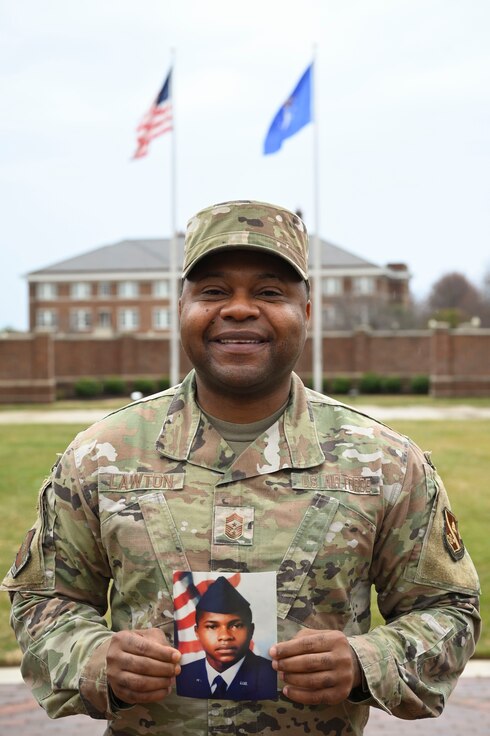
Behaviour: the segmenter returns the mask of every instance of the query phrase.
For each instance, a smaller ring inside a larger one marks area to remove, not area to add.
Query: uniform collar
[[[172,401],[156,444],[157,451],[163,456],[214,470],[223,474],[230,480],[273,472],[282,468],[302,468],[313,467],[323,462],[324,455],[319,443],[312,411],[303,384],[297,375],[293,373],[291,396],[283,415],[236,459],[231,449],[202,413],[195,399],[195,375],[193,369],[177,389]]]

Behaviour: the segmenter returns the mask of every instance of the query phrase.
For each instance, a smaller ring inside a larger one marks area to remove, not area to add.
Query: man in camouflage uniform
[[[361,734],[371,705],[405,719],[438,716],[473,650],[479,628],[477,576],[464,546],[444,488],[430,459],[408,439],[360,412],[307,389],[292,371],[304,344],[310,312],[307,283],[307,235],[301,219],[280,207],[254,202],[230,202],[208,208],[191,219],[187,231],[180,307],[182,344],[195,368],[180,385],[115,412],[77,436],[40,490],[39,515],[3,584],[13,597],[12,622],[24,653],[22,672],[38,700],[52,718],[78,713],[109,721],[106,735],[178,734],[183,736],[245,734]],[[280,678],[277,699],[258,701],[201,700],[178,697],[173,686],[181,655],[173,645],[172,571],[277,571],[278,642],[269,652]],[[370,631],[370,590],[374,584],[386,624]],[[110,626],[105,617],[109,594]]]

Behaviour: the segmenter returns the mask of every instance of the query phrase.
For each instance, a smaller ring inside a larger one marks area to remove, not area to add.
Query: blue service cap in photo
[[[250,612],[250,604],[224,576],[220,576],[212,583],[196,605],[196,611],[202,611],[227,614],[243,611]]]

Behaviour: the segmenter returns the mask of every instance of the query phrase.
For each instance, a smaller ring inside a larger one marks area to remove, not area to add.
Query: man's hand
[[[346,637],[342,632],[335,630],[327,630],[315,632],[302,630],[291,640],[274,645],[270,650],[274,669],[281,673],[286,684],[283,690],[284,695],[294,701],[305,704],[325,704],[334,705],[340,703],[346,699],[353,688],[361,684],[361,670],[356,655],[350,646]]]
[[[180,652],[170,646],[163,632],[157,628],[118,632],[113,635],[107,654],[107,681],[115,696],[128,704],[136,704],[156,702],[166,697],[171,691],[175,676],[180,673]]]

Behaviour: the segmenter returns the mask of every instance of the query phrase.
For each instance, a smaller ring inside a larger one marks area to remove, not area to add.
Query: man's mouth
[[[248,340],[240,339],[219,339],[219,338],[213,341],[218,342],[221,344],[260,344],[265,341],[261,340],[256,340],[246,339]]]
[[[249,331],[227,331],[210,337],[210,341],[223,345],[259,345],[268,342],[268,340],[264,335]]]

